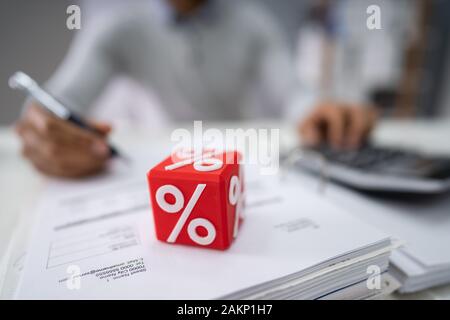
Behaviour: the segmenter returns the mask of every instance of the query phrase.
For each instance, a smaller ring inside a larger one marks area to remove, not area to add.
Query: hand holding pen
[[[69,177],[81,177],[93,174],[102,170],[110,158],[120,156],[115,148],[108,144],[107,137],[111,130],[110,126],[106,124],[92,121],[86,122],[71,112],[38,86],[33,80],[22,73],[17,73],[10,80],[11,87],[25,90],[32,97],[16,126],[16,130],[21,139],[23,155],[41,172],[49,175]]]

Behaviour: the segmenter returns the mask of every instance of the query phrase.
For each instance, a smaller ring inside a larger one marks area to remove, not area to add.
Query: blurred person
[[[232,2],[205,0],[161,0],[146,3],[135,8],[101,18],[96,16],[96,23],[90,30],[82,31],[75,40],[65,60],[46,86],[49,91],[64,103],[79,106],[78,112],[83,113],[90,107],[111,79],[117,75],[126,74],[146,87],[154,89],[163,106],[174,120],[233,120],[263,117],[281,117],[289,107],[300,108],[298,97],[304,93],[296,82],[288,46],[275,20],[258,4],[246,1]],[[28,101],[24,112],[16,127],[22,142],[24,155],[40,171],[49,175],[72,177],[81,177],[98,172],[104,167],[109,157],[106,138],[111,130],[110,125],[92,120],[91,124],[101,131],[103,135],[95,135],[54,117],[33,101]],[[312,145],[327,141],[336,147],[357,147],[367,136],[375,121],[374,108],[364,108],[360,106],[329,101],[319,103],[304,117],[299,127],[305,144]]]

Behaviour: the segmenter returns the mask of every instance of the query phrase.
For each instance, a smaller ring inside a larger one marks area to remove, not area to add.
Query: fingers
[[[345,139],[346,115],[345,111],[341,108],[330,105],[324,108],[321,114],[323,119],[325,123],[324,127],[326,128],[326,140],[332,147],[336,148],[340,148],[343,146]]]
[[[55,117],[36,105],[30,105],[16,126],[16,131],[21,138],[23,155],[32,162],[37,169],[45,174],[69,177],[85,176],[100,171],[104,167],[109,156],[109,149],[104,137],[100,136],[79,128],[72,124]],[[98,125],[105,137],[110,130],[110,127],[106,125]]]
[[[19,130],[32,130],[44,139],[51,141],[56,144],[75,148],[82,152],[93,152],[102,158],[107,154],[108,150],[105,140],[101,137],[97,135],[51,115],[49,113],[38,106],[32,104],[28,109],[24,116],[18,123]]]
[[[369,122],[369,118],[366,112],[362,108],[356,107],[350,107],[348,111],[348,115],[349,119],[348,126],[346,141],[346,147],[351,149],[355,149],[359,147],[365,139],[367,135],[370,130]]]
[[[102,123],[90,121],[88,121],[89,125],[90,126],[96,129],[98,133],[105,137],[106,136],[112,131],[112,126],[106,123]]]
[[[316,146],[322,143],[327,143],[336,148],[348,148],[352,149],[360,147],[368,136],[376,121],[376,113],[374,108],[351,105],[340,105],[329,103],[320,105],[303,121],[300,127],[300,132],[304,143],[308,146]]]
[[[300,132],[302,136],[304,144],[308,146],[315,146],[325,142],[329,143],[335,147],[341,147],[344,136],[345,122],[345,114],[342,109],[330,104],[324,104],[315,108],[311,114],[303,121],[300,127]]]
[[[308,117],[301,123],[300,128],[300,133],[302,137],[302,141],[304,145],[312,147],[317,145],[321,143],[321,138],[322,140],[321,134],[320,125],[317,120],[313,115],[312,115]]]
[[[49,175],[54,176],[75,178],[76,177],[84,177],[99,172],[105,168],[106,162],[99,159],[90,157],[87,155],[82,153],[78,153],[72,150],[68,150],[60,149],[60,152],[55,153],[51,148],[46,147],[38,149],[33,148],[33,146],[28,146],[23,149],[24,156],[30,160],[35,167],[37,169],[43,173]]]

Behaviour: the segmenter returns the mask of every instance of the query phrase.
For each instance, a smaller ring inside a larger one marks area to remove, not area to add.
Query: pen
[[[30,77],[26,74],[20,71],[19,71],[10,77],[9,82],[9,86],[13,89],[17,89],[25,91],[37,101],[46,109],[54,115],[59,118],[70,122],[81,128],[85,129],[96,134],[101,134],[98,130],[88,125],[82,118],[75,114],[63,105],[51,95],[43,89]],[[109,144],[110,156],[113,157],[119,157],[128,161],[128,158],[124,157],[115,147]]]

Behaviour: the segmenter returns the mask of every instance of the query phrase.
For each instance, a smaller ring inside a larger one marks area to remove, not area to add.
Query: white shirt
[[[296,85],[290,52],[280,29],[270,14],[257,4],[245,1],[235,2],[211,1],[186,20],[177,22],[168,15],[160,15],[161,11],[149,5],[140,5],[129,10],[99,18],[77,36],[64,62],[47,84],[50,91],[62,101],[79,107],[83,111],[90,107],[111,79],[118,75],[130,76],[144,86],[154,90],[163,106],[174,120],[230,120],[280,116],[296,89]]]

